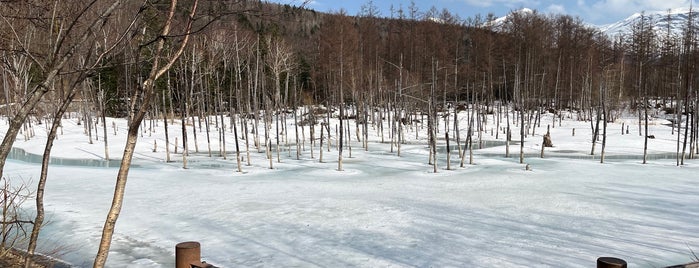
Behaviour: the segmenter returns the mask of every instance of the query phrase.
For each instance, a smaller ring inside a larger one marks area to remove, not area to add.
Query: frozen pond
[[[604,165],[597,161],[554,157],[543,159],[528,157],[526,161],[534,171],[526,171],[517,161],[518,150],[512,150],[513,158],[476,156],[476,165],[459,168],[455,156],[449,172],[441,162],[439,173],[433,175],[427,163],[427,152],[422,145],[404,145],[401,158],[389,153],[387,144],[374,144],[368,153],[355,147],[352,158],[346,158],[343,172],[337,172],[336,152],[325,154],[326,163],[319,163],[305,152],[301,160],[284,159],[269,171],[262,154],[254,153],[254,167],[244,167],[245,174],[236,174],[233,161],[197,156],[190,160],[190,169],[183,170],[180,163],[163,163],[141,159],[131,172],[123,210],[117,226],[108,266],[174,267],[174,244],[195,239],[201,242],[203,259],[223,267],[445,267],[522,267],[545,266],[591,267],[597,257],[610,255],[626,259],[632,267],[652,267],[689,262],[699,246],[699,227],[694,223],[699,216],[699,189],[696,185],[696,166],[675,167],[674,160],[658,160],[642,166],[637,160],[616,159]],[[78,164],[51,166],[46,200],[50,223],[42,234],[43,245],[65,246],[63,258],[80,267],[91,266],[113,190],[117,167]],[[7,163],[8,176],[29,180],[38,177],[38,164],[12,160]]]
[[[164,138],[162,128],[141,133],[107,265],[111,267],[174,267],[174,246],[181,241],[201,241],[203,260],[224,267],[592,267],[599,256],[614,256],[628,260],[630,267],[659,267],[689,262],[699,250],[699,192],[696,160],[687,160],[685,166],[676,167],[677,134],[659,119],[649,127],[656,139],[648,142],[649,164],[642,165],[643,136],[621,134],[621,123],[632,124],[637,121],[629,117],[610,127],[605,164],[599,164],[600,143],[594,156],[589,155],[592,137],[588,122],[568,121],[550,130],[555,148],[546,148],[544,159],[539,158],[541,134],[548,130],[544,126],[525,139],[525,161],[532,170],[519,163],[519,141],[511,142],[510,157],[505,159],[504,135],[497,137],[483,131],[483,149],[474,150],[474,164],[459,168],[458,150],[452,140],[452,170],[446,170],[446,140],[438,139],[438,174],[428,163],[427,132],[423,128],[404,129],[409,140],[401,146],[401,156],[389,145],[390,136],[373,127],[369,133],[369,151],[365,151],[352,132],[352,150],[344,149],[344,172],[337,171],[337,140],[332,140],[331,150],[323,149],[323,163],[319,163],[320,151],[316,145],[312,159],[309,140],[297,161],[293,126],[289,128],[290,145],[282,141],[281,164],[273,151],[273,170],[262,147],[260,152],[250,143],[252,166],[243,165],[243,173],[235,172],[234,139],[229,131],[226,136],[227,160],[221,158],[218,132],[213,132],[211,145],[199,136],[199,152],[189,156],[187,169],[182,168],[182,147],[174,154],[175,140],[181,131],[181,125],[170,123],[171,163],[165,163]],[[66,120],[63,135],[55,143],[46,192],[46,208],[49,223],[41,234],[41,252],[58,252],[60,257],[80,267],[91,267],[111,201],[119,160],[105,161],[103,138],[91,143],[74,120]],[[37,137],[17,142],[3,174],[12,181],[36,184],[46,133],[37,131]],[[109,152],[113,159],[119,158],[125,142],[124,119],[107,119],[120,130],[109,134]],[[26,203],[26,211],[33,211],[32,201]],[[205,151],[210,145],[213,151],[211,159]],[[305,128],[303,137],[310,138],[309,128]],[[491,118],[487,128],[496,129]]]
[[[110,160],[110,161],[95,159],[76,159],[55,157],[51,157],[49,161],[51,166],[58,165],[64,166],[85,167],[118,167],[122,161],[119,160]],[[40,164],[42,163],[42,155],[35,154],[26,152],[24,149],[18,148],[12,148],[8,156],[8,159],[18,160],[24,162]]]

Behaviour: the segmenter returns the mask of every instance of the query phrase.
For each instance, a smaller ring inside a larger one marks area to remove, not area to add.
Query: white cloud
[[[546,10],[548,13],[557,14],[566,14],[566,8],[562,5],[554,4],[552,4],[546,8]]]

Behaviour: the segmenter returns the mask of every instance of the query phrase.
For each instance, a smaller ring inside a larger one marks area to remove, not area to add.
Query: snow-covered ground
[[[352,157],[345,149],[344,171],[337,171],[337,151],[324,152],[324,163],[319,163],[317,147],[312,160],[308,141],[299,161],[295,156],[295,146],[281,152],[281,163],[274,162],[274,169],[269,169],[265,154],[252,149],[252,166],[243,166],[243,174],[235,171],[233,135],[227,133],[228,160],[218,156],[218,136],[212,133],[213,158],[207,156],[205,135],[198,133],[199,152],[190,156],[188,169],[182,169],[181,154],[172,154],[173,163],[165,163],[162,121],[153,132],[146,130],[140,140],[107,266],[112,267],[174,267],[174,244],[192,240],[202,242],[202,258],[221,267],[592,267],[599,256],[615,256],[627,260],[631,267],[654,267],[689,262],[699,247],[699,192],[696,160],[687,160],[685,166],[675,166],[676,135],[663,119],[654,119],[649,126],[655,138],[649,141],[649,164],[642,165],[643,138],[638,135],[636,118],[628,118],[609,125],[606,163],[599,164],[599,143],[594,156],[590,156],[591,136],[590,123],[567,119],[550,131],[555,148],[546,148],[546,158],[539,158],[542,136],[551,120],[547,115],[534,136],[527,137],[525,161],[531,172],[518,162],[519,144],[510,146],[511,157],[506,159],[504,145],[474,151],[474,164],[460,169],[456,151],[452,156],[452,170],[446,170],[446,155],[440,150],[438,174],[427,163],[429,150],[425,144],[426,130],[406,128],[407,144],[402,145],[400,156],[371,129],[369,148],[366,152],[353,134]],[[105,156],[101,129],[98,140],[91,145],[75,119],[68,119],[52,153],[58,164],[50,167],[46,196],[49,223],[41,234],[44,251],[60,248],[63,258],[79,267],[91,266],[111,199],[118,167],[99,161]],[[36,184],[40,165],[19,152],[6,165],[6,178]],[[125,121],[108,118],[110,155],[119,159],[124,142]],[[32,154],[41,154],[45,140],[44,124],[35,128],[36,136],[26,142],[21,134],[14,146]],[[182,133],[177,120],[170,130],[171,142]],[[496,140],[490,133],[492,121],[483,134],[483,140]],[[630,124],[630,135],[621,135],[621,123]],[[518,128],[513,127],[513,139],[518,140]],[[467,129],[464,113],[460,127]],[[119,127],[115,136],[112,121]],[[0,123],[2,133],[8,125]],[[154,139],[159,147],[153,152]],[[294,140],[292,126],[289,140]]]

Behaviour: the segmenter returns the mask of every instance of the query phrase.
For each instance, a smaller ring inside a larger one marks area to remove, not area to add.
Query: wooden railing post
[[[627,268],[627,262],[623,260],[618,258],[610,257],[601,257],[597,259],[597,268]]]
[[[175,268],[190,268],[193,266],[190,264],[197,262],[201,262],[201,247],[199,242],[189,241],[191,242],[183,242],[176,245],[175,250],[176,265]]]

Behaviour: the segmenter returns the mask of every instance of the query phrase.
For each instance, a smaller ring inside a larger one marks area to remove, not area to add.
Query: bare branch
[[[161,76],[169,69],[172,67],[172,66],[183,52],[186,46],[191,35],[191,31],[195,13],[196,13],[198,2],[198,0],[195,0],[192,7],[189,17],[189,20],[186,29],[186,34],[178,50],[171,58],[169,62],[158,71],[155,75],[153,80],[157,80]],[[167,23],[166,26],[169,29],[163,31],[164,35],[167,35],[169,32],[170,23]],[[170,20],[174,14],[174,5],[171,13]]]
[[[136,23],[137,19],[142,13],[145,9],[145,5],[147,1],[148,0],[144,1],[139,10],[134,16],[129,25],[123,32],[121,36],[112,44],[112,46],[106,49],[98,56],[93,65],[89,68],[87,69],[93,69],[97,66],[101,64],[100,63],[104,57],[114,50],[123,40],[125,40],[129,32],[133,27]],[[106,45],[106,40],[105,43]]]
[[[38,61],[25,45],[22,41],[18,34],[16,30],[13,26],[4,15],[0,14],[0,16],[7,24],[11,30],[12,33],[17,40],[18,43],[21,48],[21,50],[20,51],[29,56],[30,59],[36,64],[37,64],[42,71],[45,71],[45,67],[42,65],[40,61]]]

